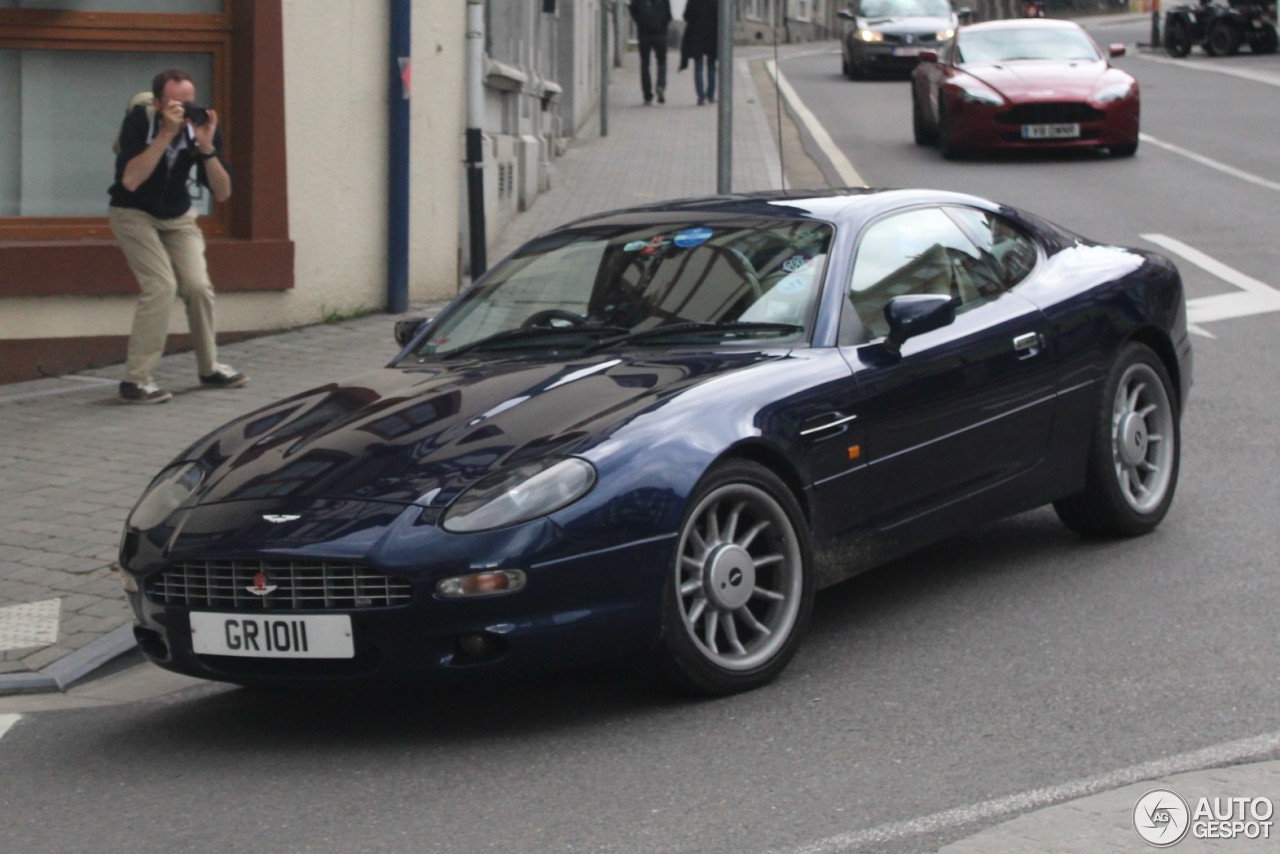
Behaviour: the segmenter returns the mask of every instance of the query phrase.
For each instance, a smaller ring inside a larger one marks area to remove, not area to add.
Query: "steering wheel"
[[[569,310],[554,308],[538,311],[531,315],[521,323],[521,328],[530,328],[540,326],[553,326],[549,321],[558,320],[564,321],[573,327],[587,325],[587,318]]]

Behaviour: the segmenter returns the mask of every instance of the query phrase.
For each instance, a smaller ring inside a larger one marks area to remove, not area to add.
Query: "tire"
[[[1176,58],[1184,58],[1190,53],[1192,44],[1187,26],[1182,20],[1175,20],[1167,23],[1165,32],[1164,45],[1167,55]]]
[[[1157,355],[1143,344],[1125,344],[1108,374],[1094,422],[1086,473],[1086,487],[1080,492],[1053,504],[1060,519],[1069,529],[1087,537],[1130,537],[1149,533],[1162,521],[1174,497],[1180,465],[1180,425],[1175,393],[1167,371]]]
[[[926,126],[918,96],[913,88],[912,106],[913,134],[915,144],[921,146],[933,144],[937,138],[936,132]]]
[[[1264,24],[1262,28],[1256,32],[1250,42],[1250,50],[1256,54],[1268,54],[1275,53],[1280,45],[1280,40],[1277,35],[1277,30],[1269,24]]]
[[[949,120],[945,109],[940,99],[938,115],[937,139],[940,152],[943,158],[947,160],[959,160],[963,155],[962,149],[955,145],[952,139],[949,124]]]
[[[704,477],[689,503],[664,591],[662,633],[654,655],[657,673],[669,688],[701,696],[723,696],[760,687],[775,678],[792,658],[809,623],[814,595],[807,524],[795,497],[776,475],[758,464],[736,460],[713,467]]]
[[[1242,34],[1239,28],[1226,21],[1219,21],[1212,26],[1205,42],[1206,51],[1215,56],[1228,56],[1237,53],[1242,40]]]
[[[1131,157],[1135,155],[1138,148],[1139,141],[1136,139],[1131,142],[1117,145],[1113,145],[1108,148],[1113,157]]]

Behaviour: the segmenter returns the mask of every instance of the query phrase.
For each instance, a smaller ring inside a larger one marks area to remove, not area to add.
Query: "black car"
[[[436,318],[408,331],[404,348],[387,366],[304,392],[238,418],[194,443],[157,476],[128,518],[120,556],[141,650],[156,663],[182,673],[241,683],[295,683],[520,671],[627,654],[647,655],[656,673],[686,690],[720,695],[760,686],[778,674],[798,648],[818,589],[957,532],[1051,502],[1066,525],[1087,536],[1134,536],[1156,528],[1173,500],[1180,459],[1179,421],[1192,379],[1182,282],[1174,265],[1157,253],[1092,242],[1017,209],[966,195],[928,190],[843,191],[811,195],[762,194],[687,200],[591,216],[538,237],[486,273]]]
[[[969,17],[970,11],[966,8],[957,13],[948,0],[856,0],[852,6],[838,13],[839,17],[852,23],[842,38],[842,73],[850,79],[861,79],[877,72],[909,73],[918,63],[920,52],[927,49],[936,51],[954,35],[962,17]]]

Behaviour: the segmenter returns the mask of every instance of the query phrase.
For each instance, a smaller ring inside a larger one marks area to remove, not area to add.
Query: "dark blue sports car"
[[[1179,469],[1179,421],[1192,378],[1182,281],[1172,263],[1155,253],[1092,242],[1018,210],[966,195],[925,190],[847,191],[798,196],[767,194],[689,200],[592,216],[536,238],[481,278],[431,322],[401,325],[403,350],[389,365],[353,380],[313,389],[240,418],[200,440],[157,476],[127,520],[121,558],[142,650],[156,663],[182,673],[245,684],[438,675],[555,665],[638,652],[671,684],[711,696],[754,688],[777,676],[798,648],[817,589],[971,526],[1051,503],[1067,526],[1085,536],[1134,536],[1155,529],[1171,505]]]

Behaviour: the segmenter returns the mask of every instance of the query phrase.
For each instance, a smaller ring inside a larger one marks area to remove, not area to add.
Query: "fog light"
[[[500,654],[503,648],[503,640],[498,636],[486,633],[473,633],[460,636],[458,640],[458,648],[465,655],[472,658],[489,658]]]
[[[526,581],[526,574],[520,570],[490,570],[481,572],[447,578],[437,582],[437,592],[444,597],[453,598],[495,595],[514,592],[524,588]]]

